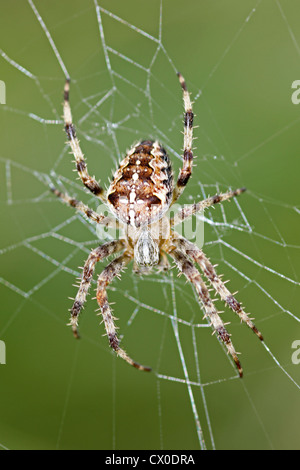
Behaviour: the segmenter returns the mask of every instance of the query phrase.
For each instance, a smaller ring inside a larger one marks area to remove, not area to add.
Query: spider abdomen
[[[172,200],[173,182],[173,177],[171,165],[168,155],[158,142],[148,141],[142,141],[131,149],[121,163],[108,190],[107,197],[108,202],[112,210],[119,220],[127,224],[137,227],[147,225],[161,217],[168,208]]]

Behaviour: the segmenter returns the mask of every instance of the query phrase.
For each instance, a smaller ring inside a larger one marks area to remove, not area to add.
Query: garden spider
[[[92,250],[83,268],[80,285],[72,307],[70,324],[75,337],[79,338],[77,329],[79,315],[85,302],[97,263],[110,255],[122,252],[118,257],[111,261],[98,277],[96,296],[110,345],[117,355],[139,370],[150,371],[151,369],[132,360],[122,348],[116,332],[115,319],[108,301],[106,288],[130,261],[134,260],[134,265],[137,272],[149,271],[155,266],[165,270],[169,269],[167,254],[174,260],[178,268],[193,285],[202,304],[206,316],[236,364],[240,377],[243,373],[241,365],[230,337],[210,295],[207,287],[195,265],[199,266],[201,270],[221,299],[232,310],[252,329],[262,341],[262,336],[240,304],[230,292],[217,274],[214,267],[201,249],[175,232],[173,227],[187,218],[204,209],[244,193],[245,188],[213,196],[194,204],[185,206],[172,218],[167,217],[166,213],[171,206],[181,195],[191,176],[193,159],[192,143],[193,139],[193,116],[192,105],[183,75],[177,73],[183,93],[184,109],[184,141],[183,164],[176,183],[174,186],[171,163],[165,149],[156,141],[144,140],[133,146],[119,166],[107,191],[106,192],[88,172],[86,163],[73,125],[69,97],[70,79],[66,81],[64,89],[64,119],[65,129],[72,152],[75,158],[76,168],[84,186],[108,206],[114,217],[107,217],[92,210],[86,205],[51,186],[51,190],[64,202],[73,207],[98,224],[113,226],[117,221],[118,227],[123,229],[124,238],[105,243]]]

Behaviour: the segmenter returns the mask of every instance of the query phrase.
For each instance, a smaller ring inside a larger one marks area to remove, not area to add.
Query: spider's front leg
[[[95,178],[89,175],[83,153],[81,149],[79,141],[76,135],[75,127],[72,121],[72,116],[70,104],[69,99],[70,79],[67,79],[65,83],[64,92],[64,117],[65,129],[72,152],[75,158],[76,168],[81,179],[86,188],[92,192],[95,195],[103,200],[105,199],[104,193],[104,189],[99,185]]]
[[[226,347],[228,352],[232,357],[237,367],[240,377],[243,377],[243,371],[235,349],[231,341],[230,336],[226,329],[224,324],[211,298],[210,297],[208,289],[203,281],[199,272],[194,265],[181,250],[172,246],[169,251],[170,256],[175,260],[178,268],[194,286],[205,311],[205,316],[209,318],[212,326],[217,333],[219,337]]]
[[[90,255],[84,265],[79,288],[72,307],[71,312],[70,326],[72,326],[73,333],[76,338],[79,338],[78,329],[78,321],[79,315],[84,305],[93,276],[95,269],[96,264],[100,261],[112,254],[120,251],[125,248],[125,242],[122,240],[116,240],[104,244],[91,251]]]
[[[243,309],[241,304],[237,301],[233,294],[228,290],[225,284],[217,274],[214,267],[205,255],[202,250],[195,245],[184,238],[178,236],[177,240],[174,240],[174,244],[178,246],[178,248],[184,251],[192,260],[199,265],[202,271],[220,297],[222,301],[224,301],[231,310],[236,313],[242,322],[246,323],[249,328],[258,336],[261,341],[263,341],[263,336]]]
[[[142,365],[132,360],[120,346],[120,342],[116,332],[116,327],[114,323],[115,318],[112,314],[112,311],[108,302],[107,293],[107,287],[117,275],[118,277],[123,269],[132,259],[132,255],[125,251],[123,254],[111,262],[103,271],[99,276],[97,286],[97,292],[96,296],[101,312],[109,341],[110,345],[119,356],[137,369],[145,371],[151,371],[151,368]]]

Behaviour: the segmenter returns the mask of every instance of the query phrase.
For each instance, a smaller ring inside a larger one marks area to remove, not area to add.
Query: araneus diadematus
[[[64,92],[64,117],[65,129],[75,161],[78,173],[85,187],[108,206],[114,217],[107,217],[92,210],[86,205],[51,186],[51,190],[63,201],[78,210],[97,223],[107,226],[115,225],[116,219],[119,227],[123,228],[124,238],[108,242],[92,250],[83,268],[80,285],[71,310],[71,324],[75,338],[78,337],[78,317],[85,302],[95,269],[96,264],[110,255],[123,252],[111,262],[98,277],[96,298],[98,302],[110,345],[119,356],[138,369],[146,371],[152,370],[133,361],[121,347],[117,334],[111,308],[108,302],[106,288],[130,261],[134,260],[136,271],[149,271],[155,266],[168,270],[168,255],[174,260],[178,268],[193,285],[202,304],[205,314],[235,362],[241,377],[243,372],[231,339],[195,264],[199,265],[204,274],[221,299],[232,310],[263,340],[262,336],[240,304],[230,292],[217,274],[213,266],[202,250],[186,239],[180,236],[173,230],[174,226],[201,210],[239,195],[244,192],[244,188],[213,196],[194,204],[185,206],[172,218],[165,216],[171,205],[179,198],[188,182],[192,172],[193,153],[192,149],[193,133],[193,116],[192,105],[184,78],[178,73],[179,80],[183,91],[184,109],[184,142],[183,165],[174,188],[171,163],[165,149],[156,141],[144,140],[133,146],[119,166],[107,191],[102,188],[95,179],[89,175],[84,157],[74,129],[69,101],[69,90],[70,80],[66,81]]]

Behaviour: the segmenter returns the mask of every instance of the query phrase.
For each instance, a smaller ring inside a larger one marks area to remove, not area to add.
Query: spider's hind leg
[[[194,115],[192,109],[192,104],[189,93],[187,89],[186,83],[182,75],[179,73],[177,73],[183,91],[184,111],[184,140],[183,165],[178,177],[176,185],[173,191],[173,197],[172,204],[179,198],[188,182],[190,178],[192,173],[193,155],[192,147],[193,139],[193,123]]]
[[[72,121],[72,116],[70,104],[69,99],[70,83],[70,79],[67,79],[65,83],[64,90],[64,105],[63,110],[65,129],[72,152],[75,158],[76,168],[79,175],[85,187],[90,191],[96,196],[105,201],[105,192],[103,188],[99,185],[95,178],[90,176],[87,169],[87,165],[82,151],[80,145],[79,140],[77,137],[75,127]]]
[[[103,225],[107,227],[115,227],[119,224],[117,220],[107,216],[98,213],[91,209],[86,205],[82,202],[76,199],[71,197],[67,194],[60,191],[52,185],[49,185],[50,189],[61,201],[74,208],[92,220],[99,224]]]
[[[219,203],[226,201],[230,201],[231,199],[240,195],[246,191],[246,188],[240,188],[233,191],[229,191],[226,193],[217,194],[208,198],[197,203],[192,204],[184,205],[179,211],[171,220],[171,225],[174,226],[178,225],[179,223],[195,214],[205,210],[206,209]]]

